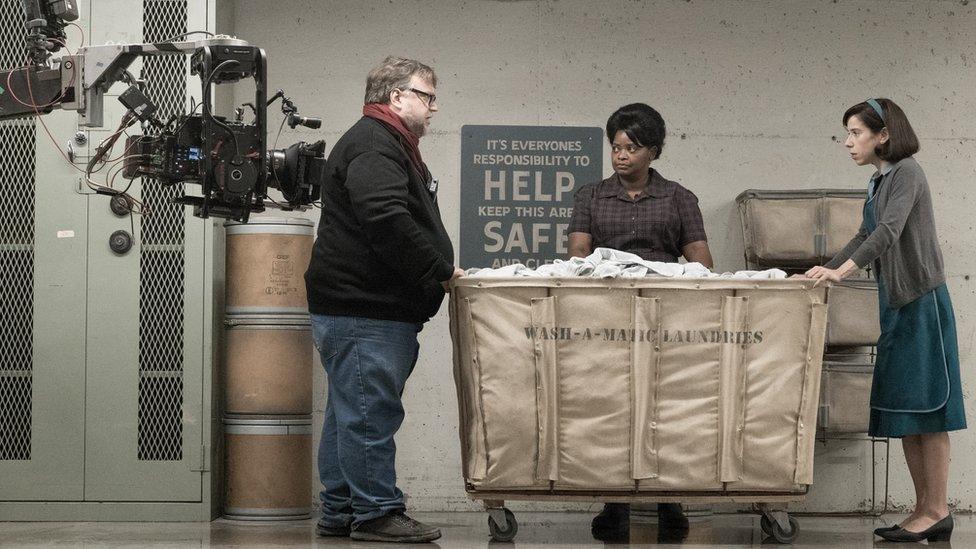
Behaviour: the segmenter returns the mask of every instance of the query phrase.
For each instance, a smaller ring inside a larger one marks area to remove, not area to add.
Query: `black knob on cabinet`
[[[110,206],[112,213],[119,217],[124,217],[130,215],[132,208],[132,203],[128,197],[120,194],[119,194],[112,197],[110,201]]]
[[[117,230],[111,234],[109,241],[110,248],[115,254],[122,255],[128,252],[132,248],[133,240],[129,232],[122,230]]]

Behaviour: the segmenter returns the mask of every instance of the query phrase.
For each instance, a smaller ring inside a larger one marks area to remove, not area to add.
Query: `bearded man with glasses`
[[[423,161],[418,144],[438,109],[435,94],[437,79],[431,67],[410,59],[389,57],[368,74],[362,118],[340,138],[329,155],[322,190],[322,212],[310,264],[305,276],[314,341],[328,377],[327,403],[318,459],[323,514],[315,529],[320,536],[348,536],[359,541],[424,542],[440,538],[440,531],[406,516],[403,494],[396,484],[394,437],[404,418],[401,396],[419,355],[418,333],[440,306],[451,281],[464,273],[454,265],[454,249],[442,223],[437,202],[437,184]]]

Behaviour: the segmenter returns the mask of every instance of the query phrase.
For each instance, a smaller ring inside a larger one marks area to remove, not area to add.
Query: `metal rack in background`
[[[814,516],[837,517],[853,516],[860,517],[879,517],[888,512],[890,479],[890,439],[886,437],[873,437],[865,433],[844,433],[832,432],[818,422],[818,441],[826,445],[828,441],[858,441],[871,443],[871,506],[868,510],[860,511],[811,511],[794,513],[799,516]],[[883,444],[885,448],[885,459],[883,488],[884,492],[880,509],[877,498],[878,493],[877,478],[878,474],[877,451],[878,444]],[[867,353],[853,353],[859,356],[867,356],[871,365],[875,364],[876,354],[876,346],[870,346]],[[828,354],[825,348],[825,361],[828,356],[851,356],[852,353],[834,353]],[[823,401],[820,408],[824,407]]]

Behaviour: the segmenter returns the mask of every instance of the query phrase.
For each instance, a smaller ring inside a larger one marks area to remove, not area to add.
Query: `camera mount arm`
[[[126,79],[125,72],[137,57],[168,55],[191,55],[203,47],[215,48],[241,46],[248,47],[247,41],[226,37],[218,37],[199,40],[165,43],[129,44],[114,44],[82,47],[75,55],[65,55],[54,61],[51,67],[35,64],[0,73],[0,101],[0,120],[45,114],[56,108],[78,111],[79,115],[79,125],[85,127],[103,127],[103,96],[113,84]]]
[[[103,102],[104,94],[115,83],[122,80],[124,72],[137,57],[172,55],[192,55],[203,47],[213,48],[237,46],[249,46],[246,41],[225,37],[168,43],[104,45],[83,48],[78,52],[82,59],[82,93],[78,95],[81,100],[77,107],[73,104],[62,108],[70,108],[79,112],[79,124],[88,127],[100,127],[103,123]]]

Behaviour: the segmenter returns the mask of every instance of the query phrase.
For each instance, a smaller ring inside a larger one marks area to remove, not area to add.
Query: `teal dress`
[[[889,308],[883,273],[875,270],[878,283],[881,333],[877,346],[877,355],[872,385],[869,435],[877,437],[893,437],[958,430],[966,428],[959,367],[958,348],[954,315],[948,291],[945,283],[900,308]],[[873,195],[865,204],[863,212],[865,225],[869,233],[876,229],[875,201]]]

